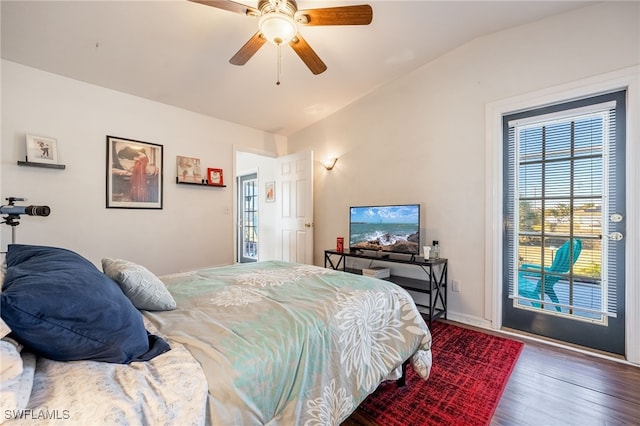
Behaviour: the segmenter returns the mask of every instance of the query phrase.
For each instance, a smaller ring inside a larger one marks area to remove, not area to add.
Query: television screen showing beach
[[[418,254],[420,245],[419,237],[420,213],[419,205],[397,205],[393,206],[382,206],[350,207],[350,229],[349,248],[354,249],[371,250],[413,254]]]

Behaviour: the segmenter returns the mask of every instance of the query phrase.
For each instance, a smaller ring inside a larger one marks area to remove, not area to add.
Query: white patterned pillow
[[[0,338],[0,389],[4,388],[7,383],[12,381],[20,375],[23,371],[23,362],[21,356],[22,345],[9,337]]]
[[[164,284],[160,279],[143,266],[124,260],[120,259],[102,258],[102,267],[105,274],[119,284],[125,295],[129,298],[136,308],[140,309],[153,311],[166,310],[172,310],[176,308],[176,303]]]
[[[21,353],[22,346],[12,339],[6,337],[0,340],[0,405],[3,414],[0,418],[0,424],[9,419],[11,413],[15,413],[25,409],[29,400],[33,384],[35,371],[36,358],[34,354],[30,353]]]

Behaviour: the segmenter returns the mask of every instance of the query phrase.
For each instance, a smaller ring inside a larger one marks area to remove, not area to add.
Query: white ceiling
[[[298,1],[298,9],[368,3],[373,7],[373,23],[367,26],[328,26],[301,27],[300,32],[329,68],[323,74],[313,75],[288,45],[282,48],[282,83],[277,87],[277,48],[266,43],[244,67],[233,66],[227,61],[257,31],[257,19],[183,0],[108,1],[1,1],[1,58],[58,74],[269,132],[289,135],[336,111],[380,86],[421,66],[477,37],[584,6],[591,2],[575,1],[328,1]],[[243,2],[255,7],[257,0]]]

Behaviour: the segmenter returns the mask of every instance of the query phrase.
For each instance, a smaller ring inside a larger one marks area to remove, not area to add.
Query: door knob
[[[313,223],[305,223],[305,224],[304,226],[308,228],[311,228],[313,225]]]

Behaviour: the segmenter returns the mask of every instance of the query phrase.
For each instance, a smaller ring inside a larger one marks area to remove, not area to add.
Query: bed
[[[57,352],[51,353],[49,346],[64,343],[49,342],[43,350],[37,342],[19,341],[21,332],[6,307],[15,302],[16,269],[25,276],[44,274],[49,282],[51,271],[46,268],[25,272],[16,266],[12,251],[42,249],[80,256],[62,249],[18,245],[9,249],[2,295],[2,317],[13,331],[2,340],[5,346],[13,337],[22,363],[21,374],[12,376],[12,385],[27,377],[26,383],[17,387],[23,391],[7,392],[3,365],[3,386],[0,390],[1,421],[5,424],[53,424],[65,419],[65,424],[260,425],[339,425],[383,380],[397,380],[405,362],[410,363],[418,374],[426,380],[431,368],[431,334],[406,290],[388,282],[309,265],[272,261],[205,269],[158,278],[139,264],[116,259],[103,258],[99,288],[115,287],[138,314],[149,344],[116,361],[79,358],[56,360]],[[30,378],[32,392],[24,396]]]

